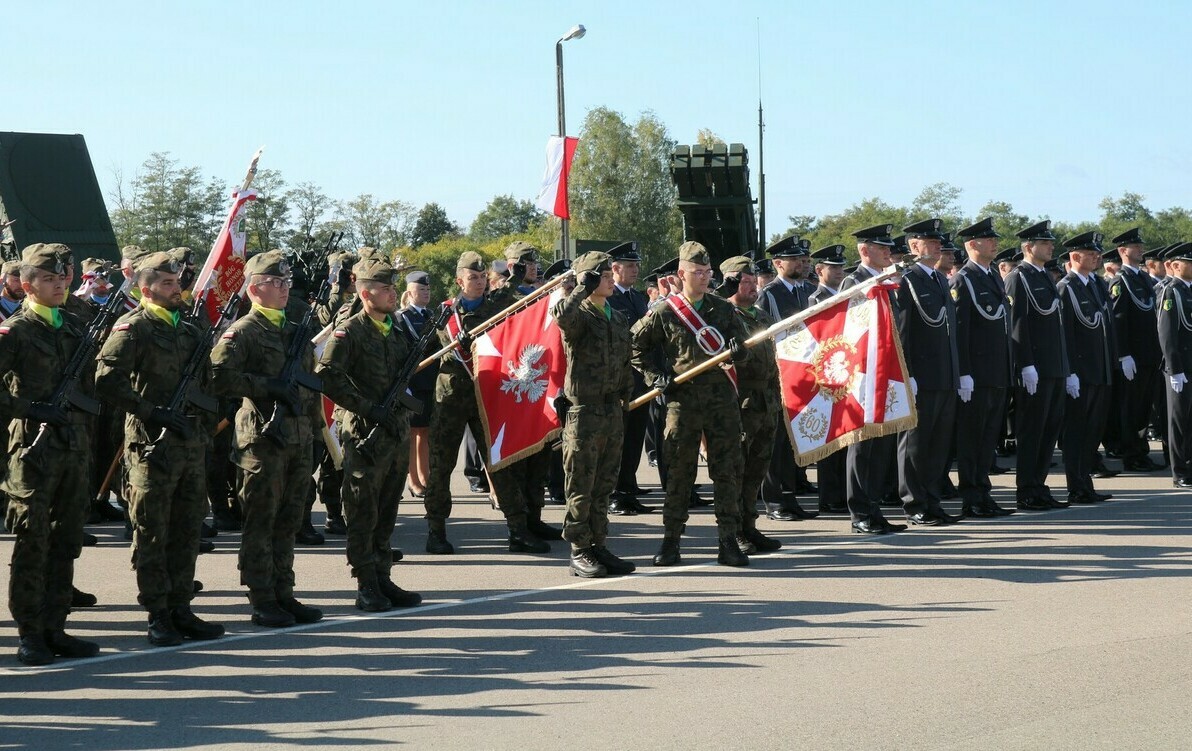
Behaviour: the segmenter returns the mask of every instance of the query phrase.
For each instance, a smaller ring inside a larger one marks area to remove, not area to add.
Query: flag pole
[[[574,276],[574,271],[568,270],[549,281],[541,287],[527,295],[467,332],[469,336],[476,337],[495,326],[508,317],[528,307],[537,300],[550,292],[567,279]],[[457,339],[420,362],[415,371],[420,372],[431,365],[444,355],[458,348],[459,344]]]
[[[866,293],[875,286],[900,274],[902,269],[901,265],[896,265],[861,284],[840,292],[816,304],[779,321],[745,340],[743,346],[751,348],[762,342],[843,301]],[[720,353],[675,377],[673,384],[681,384],[731,359],[731,351],[727,348]],[[661,389],[653,388],[632,401],[627,408],[630,411],[643,406],[662,394]]]

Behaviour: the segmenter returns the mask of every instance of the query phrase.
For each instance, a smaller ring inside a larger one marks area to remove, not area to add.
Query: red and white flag
[[[492,472],[538,451],[561,432],[561,421],[555,410],[554,401],[563,391],[566,363],[561,333],[549,310],[564,293],[560,287],[477,337],[473,350],[476,395],[489,449],[488,466]]]
[[[866,295],[847,298],[793,327],[776,345],[785,420],[797,463],[803,467],[851,444],[915,427],[917,416],[900,344],[893,322],[891,306],[887,292],[893,285],[877,285]]]
[[[541,189],[536,200],[537,207],[562,219],[569,219],[568,189],[568,176],[578,141],[576,137],[551,136],[546,147],[547,165]]]
[[[194,293],[195,299],[201,299],[208,316],[213,325],[219,320],[220,311],[233,294],[241,290],[244,280],[244,268],[246,260],[246,235],[244,229],[244,216],[248,202],[257,198],[256,190],[233,191],[230,212],[196,280]]]

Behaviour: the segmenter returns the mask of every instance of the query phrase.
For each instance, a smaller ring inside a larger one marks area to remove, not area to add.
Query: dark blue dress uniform
[[[1092,479],[1097,450],[1108,414],[1110,389],[1112,385],[1115,359],[1111,314],[1108,301],[1094,273],[1084,278],[1073,271],[1058,283],[1063,321],[1065,343],[1071,369],[1079,379],[1079,393],[1075,398],[1068,394],[1063,421],[1063,459],[1070,502],[1091,503],[1106,498],[1093,490]],[[1100,233],[1087,233],[1064,243],[1068,247],[1101,252],[1096,241],[1100,239]]]
[[[1006,514],[992,499],[989,473],[1003,423],[1008,391],[1011,385],[1011,370],[1009,333],[1010,307],[1000,274],[994,267],[985,268],[969,260],[952,278],[950,284],[956,309],[958,366],[960,374],[972,378],[972,393],[969,401],[958,404],[957,464],[964,515],[983,517]],[[996,237],[989,219],[957,233],[963,238]],[[982,223],[988,223],[988,235]]]
[[[1054,499],[1046,483],[1052,455],[1062,426],[1065,394],[1065,380],[1070,373],[1057,288],[1049,272],[1024,260],[1005,279],[1007,296],[1010,302],[1011,354],[1017,385],[1015,391],[1016,411],[1017,461],[1016,497],[1020,509],[1039,510],[1067,505]],[[1048,220],[1018,232],[1018,237],[1026,241],[1054,240]],[[1023,371],[1032,367],[1039,377],[1035,394],[1029,393],[1022,381]]]
[[[959,369],[956,342],[956,311],[947,283],[940,273],[919,263],[907,270],[896,295],[899,303],[896,319],[909,375],[917,386],[916,404],[918,415],[918,425],[900,435],[898,448],[899,474],[899,491],[905,513],[912,522],[927,524],[944,523],[952,519],[942,510],[942,487],[946,476],[958,401]],[[903,228],[909,236],[940,239],[940,223],[937,218]]]
[[[642,454],[643,446],[650,419],[650,410],[638,409],[626,413],[621,457],[615,493],[617,504],[628,504],[632,510],[640,512],[649,510],[636,501],[635,495],[640,491],[636,478]],[[648,304],[648,297],[638,289],[617,287],[607,301],[614,311],[619,311],[627,318],[630,327],[646,315]],[[641,262],[636,242],[625,242],[608,251],[614,262]],[[636,398],[645,393],[648,389],[643,377],[638,371],[633,370],[632,398]]]
[[[1169,459],[1175,487],[1192,488],[1192,391],[1187,382],[1188,375],[1192,370],[1192,289],[1188,282],[1169,275],[1167,284],[1163,284],[1158,299],[1158,329],[1160,344],[1165,362]],[[1167,258],[1192,262],[1192,243],[1182,243],[1167,251]]]

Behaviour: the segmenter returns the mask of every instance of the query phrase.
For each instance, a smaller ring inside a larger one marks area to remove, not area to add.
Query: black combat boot
[[[508,548],[510,552],[521,552],[537,554],[542,554],[550,552],[550,545],[546,542],[539,539],[527,529],[519,530],[515,530],[511,529],[508,542]]]
[[[325,536],[314,528],[312,523],[308,517],[295,536],[295,542],[302,545],[317,546],[325,543]]]
[[[561,530],[552,527],[543,521],[541,517],[542,509],[530,509],[527,513],[527,528],[530,533],[543,540],[562,540],[562,535]]]
[[[292,596],[286,597],[279,597],[277,601],[279,607],[289,613],[294,618],[297,623],[304,624],[317,622],[322,619],[323,613],[320,609],[305,605]]]
[[[43,631],[21,633],[17,655],[18,660],[23,664],[29,666],[42,666],[52,664],[55,660],[53,652],[46,644]]]
[[[455,552],[453,545],[448,541],[445,533],[445,529],[438,529],[432,528],[429,533],[426,544],[426,552],[435,555],[449,555]]]
[[[572,552],[569,567],[572,575],[584,578],[605,578],[609,573],[608,569],[597,559],[596,550],[592,545]]]
[[[218,531],[224,531],[229,532],[242,530],[242,522],[230,508],[212,508],[212,515],[213,524]]]
[[[596,558],[607,570],[610,575],[617,576],[626,575],[632,573],[636,570],[636,565],[633,563],[620,558],[613,554],[603,545],[595,545],[593,548]]]
[[[174,626],[168,610],[163,608],[150,613],[148,621],[148,642],[154,646],[176,646],[182,644],[183,638]]]
[[[347,532],[346,522],[343,516],[341,503],[326,503],[327,509],[325,526],[325,530],[327,534],[338,536],[345,536]]]
[[[185,605],[172,608],[169,615],[175,628],[184,638],[201,641],[217,639],[225,634],[225,629],[222,625],[205,621],[194,614],[189,606]]]
[[[666,535],[663,540],[659,552],[653,557],[653,565],[658,566],[672,566],[681,563],[680,548],[680,538],[677,536]]]
[[[381,591],[375,570],[365,572],[357,572],[358,588],[355,606],[361,610],[368,612],[384,612],[392,609],[392,603]]]
[[[93,594],[85,592],[76,588],[72,587],[71,608],[94,607],[98,602],[97,597]]]
[[[253,608],[251,619],[254,624],[270,628],[282,628],[294,625],[297,621],[293,615],[281,607],[272,591],[255,591],[250,593],[249,598]]]
[[[782,546],[782,542],[776,539],[768,537],[755,528],[744,529],[740,536],[744,537],[752,546],[757,553],[765,553],[779,550]]]
[[[96,656],[99,652],[99,645],[94,642],[79,639],[66,633],[63,628],[45,630],[44,635],[44,640],[47,647],[55,656],[70,658],[87,658]]]
[[[749,566],[749,559],[741,550],[739,546],[735,535],[721,537],[719,543],[718,563],[728,566],[739,567]]]
[[[106,499],[94,499],[92,502],[92,510],[98,518],[99,522],[123,522],[125,518],[123,510],[113,505]]]
[[[420,594],[404,590],[392,581],[388,572],[377,572],[377,582],[380,593],[395,607],[413,607],[421,604],[422,598]]]

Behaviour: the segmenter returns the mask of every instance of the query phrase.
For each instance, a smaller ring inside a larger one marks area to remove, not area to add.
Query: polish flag
[[[568,177],[578,140],[574,137],[551,136],[546,147],[547,165],[541,189],[536,200],[537,207],[562,219],[569,219],[568,194]]]

